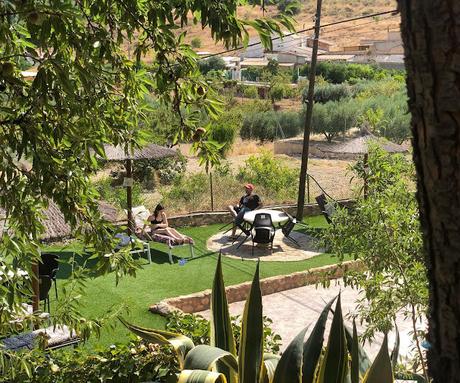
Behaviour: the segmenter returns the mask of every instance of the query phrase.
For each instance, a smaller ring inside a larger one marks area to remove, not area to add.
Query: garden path
[[[220,232],[210,237],[207,242],[207,249],[217,252],[222,251],[223,255],[236,259],[268,261],[298,261],[311,258],[320,254],[324,253],[324,249],[320,248],[316,239],[303,233],[295,231],[291,231],[291,237],[299,243],[298,247],[283,236],[281,230],[276,230],[275,237],[273,243],[273,251],[271,252],[268,246],[261,244],[255,246],[253,255],[252,252],[252,241],[249,237],[240,248],[237,248],[245,236],[243,234],[239,240],[233,243],[229,238],[230,232]]]
[[[286,348],[289,343],[302,329],[311,323],[315,323],[326,303],[341,291],[342,307],[347,327],[352,328],[352,322],[347,315],[355,312],[356,302],[360,295],[358,291],[349,287],[344,287],[343,280],[333,280],[328,288],[312,285],[263,296],[263,306],[264,314],[273,320],[272,329],[282,337],[282,351]],[[398,315],[397,322],[400,335],[400,356],[409,357],[413,355],[412,351],[413,345],[411,339],[411,322],[404,319],[403,315]],[[366,343],[364,348],[372,359],[376,356],[383,340],[383,334],[377,334],[373,344]],[[245,302],[236,302],[229,305],[231,315],[241,315],[243,311]],[[395,332],[390,332],[389,337],[389,348],[392,349],[394,344]],[[206,310],[197,314],[209,319],[210,311]],[[330,314],[326,330],[326,340],[332,319]],[[362,333],[365,327],[357,323],[358,334]],[[419,323],[419,328],[423,328],[424,323]]]

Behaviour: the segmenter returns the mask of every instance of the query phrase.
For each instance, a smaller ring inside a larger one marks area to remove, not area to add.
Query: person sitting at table
[[[169,227],[167,216],[164,207],[159,203],[155,208],[154,212],[147,219],[151,225],[151,234],[158,234],[165,235],[172,238],[179,243],[193,243],[193,239],[178,232],[176,229]]]
[[[245,194],[240,198],[238,205],[234,206],[230,205],[228,209],[234,218],[234,224],[232,230],[232,234],[230,238],[235,240],[236,230],[243,222],[243,218],[245,213],[249,211],[255,210],[263,206],[260,197],[254,193],[254,184],[249,183],[244,186],[245,190]]]

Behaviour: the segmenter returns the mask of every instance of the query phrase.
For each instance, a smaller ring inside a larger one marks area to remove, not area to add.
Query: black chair
[[[281,226],[281,230],[284,236],[300,248],[300,244],[290,235],[296,224],[297,223],[295,217],[289,216],[289,218],[287,222],[283,225]]]
[[[54,284],[55,290],[56,299],[58,298],[57,279],[57,273],[59,269],[59,263],[58,261],[59,257],[57,254],[47,253],[41,253],[41,262],[39,265],[39,273],[40,279],[42,276],[46,276],[50,278]]]
[[[51,288],[52,283],[52,279],[49,276],[43,275],[39,277],[39,300],[44,302],[44,306],[43,311],[46,311],[46,306],[48,309],[48,313],[50,313],[50,305],[49,292]]]
[[[327,222],[330,224],[332,223],[332,220],[329,212],[327,211],[326,206],[328,203],[327,199],[324,193],[315,198],[320,209]]]
[[[251,231],[252,245],[252,257],[254,253],[254,247],[255,243],[270,244],[270,249],[272,253],[273,249],[273,242],[275,235],[275,228],[273,224],[272,219],[270,214],[263,213],[259,213],[255,215],[253,226]]]

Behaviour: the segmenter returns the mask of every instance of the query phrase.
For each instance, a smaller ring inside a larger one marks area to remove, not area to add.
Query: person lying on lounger
[[[164,207],[159,203],[155,208],[154,212],[147,218],[151,225],[151,234],[159,234],[168,236],[172,238],[179,243],[193,243],[193,239],[180,233],[173,228],[169,227],[168,222],[167,216]]]

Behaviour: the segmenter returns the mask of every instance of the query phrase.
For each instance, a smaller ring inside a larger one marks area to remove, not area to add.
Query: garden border
[[[232,219],[230,212],[226,211],[207,211],[205,212],[196,212],[168,217],[169,224],[174,227],[195,226],[201,226],[213,224],[219,224],[230,223]],[[285,205],[276,205],[264,206],[264,208],[271,209],[276,209],[283,210],[294,216],[296,215],[297,205],[291,204]],[[321,214],[321,210],[316,203],[304,204],[304,216],[313,216]],[[351,206],[355,203],[355,199],[344,199],[337,201],[344,206]]]
[[[276,276],[263,279],[260,282],[262,295],[267,295],[308,285],[319,283],[325,280],[337,279],[341,277],[349,270],[357,271],[363,268],[362,263],[358,261],[348,261],[341,264],[330,265],[311,269],[286,275]],[[211,290],[208,289],[197,293],[170,298],[161,301],[150,306],[149,311],[165,316],[174,311],[181,311],[187,313],[192,313],[206,310],[210,308]],[[240,284],[227,287],[226,292],[228,303],[243,301],[247,298],[252,282],[245,282]]]

